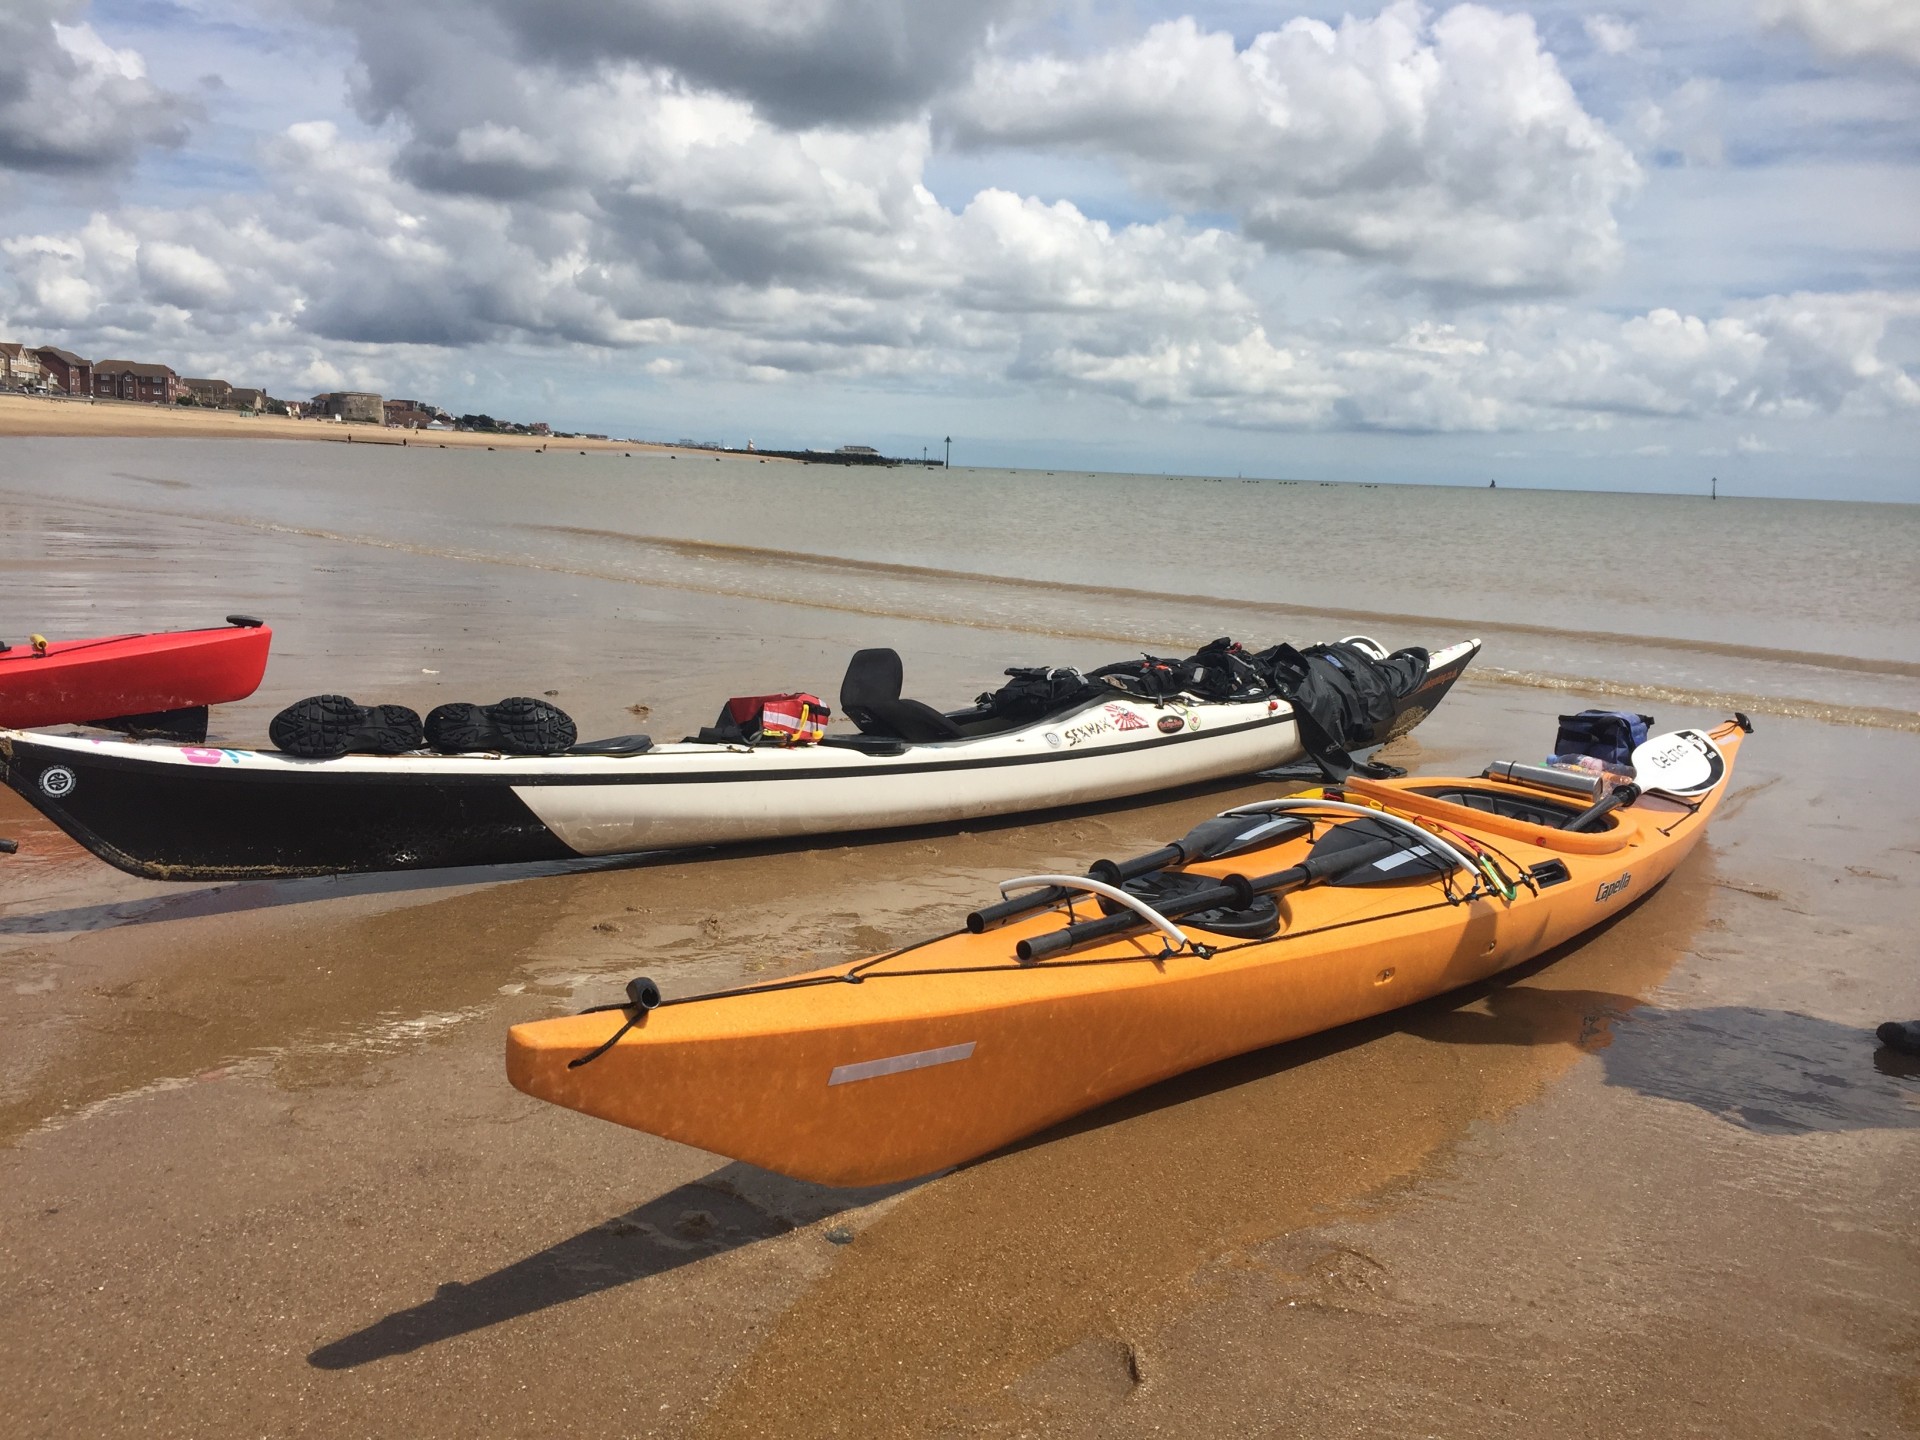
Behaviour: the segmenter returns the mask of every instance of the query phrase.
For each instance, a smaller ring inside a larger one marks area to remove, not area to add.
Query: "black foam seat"
[[[898,653],[888,647],[858,650],[852,657],[840,691],[840,708],[864,734],[889,737],[915,743],[964,738],[964,732],[949,718],[926,703],[900,697],[904,671]]]

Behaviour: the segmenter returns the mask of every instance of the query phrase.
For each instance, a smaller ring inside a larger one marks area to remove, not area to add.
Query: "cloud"
[[[4,241],[14,285],[0,316],[23,331],[56,329],[104,348],[201,354],[221,347],[270,376],[332,374],[375,385],[479,351],[532,356],[577,347],[629,355],[638,374],[762,383],[834,378],[945,393],[1099,395],[1182,420],[1253,429],[1490,432],[1608,428],[1637,421],[1920,413],[1920,384],[1896,358],[1920,314],[1920,293],[1770,295],[1703,316],[1660,307],[1622,318],[1555,305],[1510,303],[1408,316],[1405,299],[1360,298],[1336,320],[1286,321],[1258,246],[1231,232],[1176,220],[1114,227],[1063,203],[986,189],[957,213],[938,204],[913,177],[929,142],[924,126],[891,128],[883,142],[780,132],[749,116],[739,125],[662,126],[684,153],[581,207],[420,187],[397,171],[395,143],[347,140],[328,124],[296,125],[271,148],[272,194],[193,210],[126,209],[69,232]]]
[[[1871,58],[1889,59],[1920,68],[1920,8],[1910,0],[1762,0],[1760,12],[1766,23],[1798,29],[1821,53],[1840,60]]]
[[[1625,148],[1582,108],[1528,19],[1462,5],[1435,18],[1406,4],[1337,27],[1299,20],[1245,44],[1180,20],[1084,58],[999,59],[1008,7],[963,10],[963,59],[877,110],[765,97],[757,71],[682,70],[663,41],[621,36],[630,16],[562,7],[541,47],[522,37],[533,11],[505,0],[393,10],[378,28],[360,0],[332,0],[361,33],[361,114],[381,128],[308,119],[267,139],[255,159],[262,188],[34,225],[1,241],[0,328],[272,382],[414,390],[465,366],[552,368],[576,352],[646,384],[853,385],[953,396],[1100,397],[1174,422],[1283,431],[1530,432],[1716,419],[1722,433],[1776,416],[1913,416],[1920,402],[1910,358],[1920,296],[1886,288],[1588,312],[1543,298],[1604,273],[1620,243],[1612,211],[1641,179]],[[987,154],[1095,155],[1173,208],[1115,224],[1074,203],[986,184],[957,206],[941,203],[926,178],[946,134]],[[825,26],[884,12],[818,0],[785,19],[799,68],[819,64]],[[1675,140],[1713,95],[1675,92],[1659,122]],[[630,8],[693,27],[692,10],[661,3]],[[908,16],[894,30],[910,53],[926,36]],[[1338,280],[1338,303],[1305,293]]]
[[[85,0],[10,0],[0,8],[0,169],[58,175],[85,175],[125,169],[148,146],[178,146],[186,140],[186,119],[195,113],[189,101],[161,90],[147,79],[143,60],[135,50],[111,48],[88,23],[71,20],[85,9]]]
[[[1210,332],[1252,305],[1239,282],[1259,258],[1253,246],[1223,231],[1191,229],[1178,220],[1112,228],[1073,207],[987,189],[957,214],[938,204],[916,178],[929,141],[923,123],[870,136],[786,134],[747,116],[740,125],[686,116],[635,127],[645,164],[623,151],[606,180],[588,174],[608,157],[569,157],[569,205],[515,195],[453,193],[412,183],[399,169],[394,143],[350,140],[326,122],[294,125],[267,150],[268,197],[228,197],[194,210],[126,209],[69,233],[18,236],[4,242],[14,291],[3,311],[15,326],[84,329],[116,345],[228,334],[258,344],[457,347],[504,343],[641,350],[690,369],[757,375],[980,372],[973,355],[1015,353],[1026,329],[1051,323],[1117,338],[1123,333]]]
[[[332,0],[329,13],[359,38],[362,105],[374,116],[406,115],[429,131],[530,67],[572,79],[592,79],[627,67],[671,73],[689,88],[717,92],[748,102],[762,118],[785,128],[888,123],[913,117],[935,95],[967,76],[996,26],[1040,7],[1028,0],[792,0],[773,6],[751,0],[420,0],[400,10],[383,0]],[[439,63],[435,52],[495,57],[475,67]]]
[[[1911,415],[1920,411],[1920,381],[1880,353],[1890,325],[1920,318],[1920,293],[1768,296],[1711,319],[1658,309],[1622,320],[1542,306],[1508,306],[1471,320],[1417,322],[1399,329],[1363,324],[1277,335],[1256,324],[1231,341],[1178,340],[1118,353],[1091,353],[1063,345],[1024,367],[1025,378],[1092,387],[1141,405],[1183,408],[1222,423],[1260,428],[1378,429],[1411,432],[1487,432],[1609,428],[1619,422],[1644,419],[1695,420],[1716,416],[1805,418],[1816,414]]]
[[[1629,150],[1584,110],[1528,17],[1462,4],[1433,19],[1413,3],[1398,3],[1371,19],[1345,18],[1338,27],[1298,18],[1237,48],[1232,36],[1185,18],[1156,24],[1133,43],[1086,58],[992,59],[980,66],[969,88],[937,111],[960,146],[1068,149],[1116,160],[1141,189],[1193,210],[1235,215],[1247,234],[1277,251],[1324,251],[1391,264],[1403,277],[1479,292],[1557,291],[1588,284],[1617,265],[1621,246],[1613,208],[1641,183]]]
[[[1584,17],[1582,22],[1584,31],[1588,38],[1602,53],[1612,56],[1628,55],[1636,50],[1638,43],[1637,31],[1633,25],[1614,16],[1599,14]]]

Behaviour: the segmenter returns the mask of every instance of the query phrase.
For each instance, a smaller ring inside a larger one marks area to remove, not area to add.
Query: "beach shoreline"
[[[541,450],[550,446],[585,451],[684,453],[694,448],[647,441],[472,432],[409,430],[369,424],[148,404],[133,401],[0,394],[0,438],[130,438],[284,440],[345,444],[371,444],[428,448]]]

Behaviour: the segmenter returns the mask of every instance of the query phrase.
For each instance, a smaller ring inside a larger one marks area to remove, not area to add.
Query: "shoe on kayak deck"
[[[362,706],[344,696],[322,695],[305,698],[279,712],[269,724],[269,737],[277,749],[300,758],[327,759],[351,753],[394,755],[421,748],[425,739],[419,714],[402,705]]]
[[[542,700],[526,697],[511,697],[489,706],[460,702],[438,705],[425,719],[426,742],[441,753],[495,752],[523,755],[556,755],[574,746],[578,737],[575,722],[562,710]]]

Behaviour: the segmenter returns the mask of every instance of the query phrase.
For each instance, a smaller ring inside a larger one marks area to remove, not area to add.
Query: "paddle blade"
[[[1296,815],[1257,811],[1233,811],[1214,817],[1197,825],[1178,844],[1190,862],[1225,858],[1254,849],[1271,847],[1306,833],[1312,828],[1308,822]]]
[[[1685,798],[1704,794],[1719,784],[1727,771],[1724,756],[1711,738],[1699,730],[1685,729],[1653,737],[1634,750],[1631,759],[1636,782],[1643,791],[1654,791],[1671,796]]]
[[[1310,852],[1315,859],[1364,846],[1376,846],[1383,840],[1399,841],[1397,848],[1370,862],[1327,880],[1334,886],[1349,887],[1426,881],[1453,868],[1451,863],[1432,850],[1415,842],[1403,832],[1383,822],[1361,818],[1340,825],[1326,833]]]

